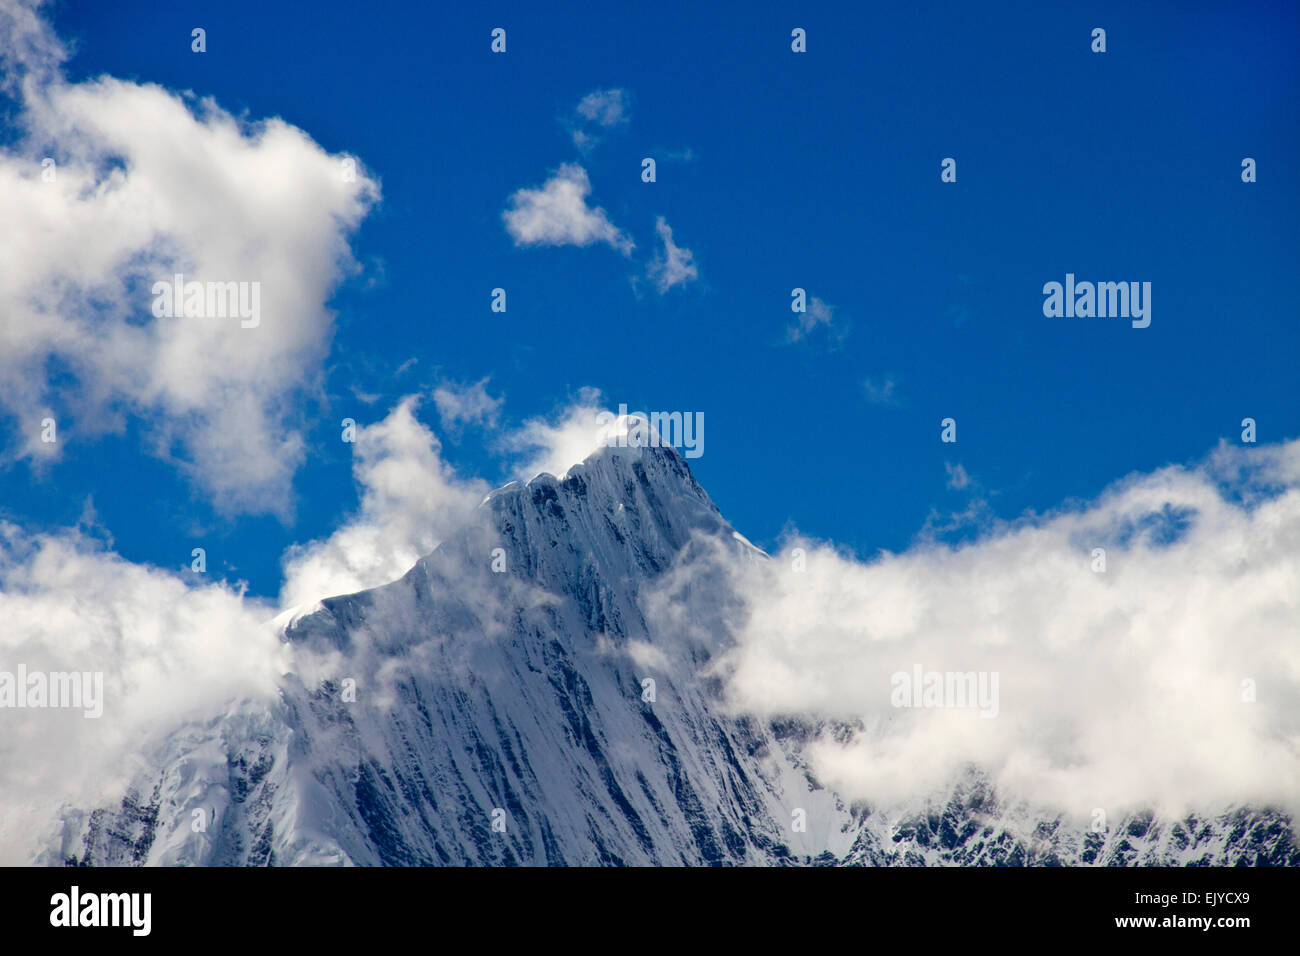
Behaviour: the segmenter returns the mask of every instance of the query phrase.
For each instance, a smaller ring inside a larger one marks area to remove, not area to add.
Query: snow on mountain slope
[[[727,713],[711,665],[737,600],[691,560],[705,548],[724,548],[737,562],[768,559],[728,525],[674,449],[605,447],[559,479],[545,474],[489,494],[470,523],[390,585],[328,600],[282,619],[298,664],[275,701],[237,701],[225,714],[163,734],[119,807],[67,811],[38,861],[49,864],[410,865],[779,864],[783,863],[964,864],[1300,863],[1288,820],[1273,812],[1238,809],[1207,820],[1161,821],[1139,815],[1097,835],[1001,802],[974,773],[946,794],[899,813],[846,805],[812,778],[799,752],[822,728],[800,719],[767,723]]]

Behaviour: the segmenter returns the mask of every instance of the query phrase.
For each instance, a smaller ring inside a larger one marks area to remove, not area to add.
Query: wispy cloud
[[[454,432],[467,425],[495,427],[504,398],[493,397],[485,390],[488,379],[483,379],[467,386],[446,381],[435,389],[432,395],[445,431]]]
[[[869,403],[882,406],[897,406],[901,404],[896,380],[892,377],[883,376],[878,379],[868,378],[864,379],[862,386],[864,396]]]
[[[970,486],[973,481],[963,466],[959,463],[955,465],[945,461],[945,468],[947,475],[947,488],[955,490],[963,490]]]
[[[568,122],[574,144],[583,152],[587,152],[602,141],[606,132],[627,125],[629,121],[628,112],[631,97],[622,89],[613,88],[604,90],[595,90],[585,95],[578,104]]]
[[[692,251],[675,244],[672,229],[668,225],[663,216],[656,219],[656,231],[661,241],[661,249],[650,262],[647,267],[647,274],[660,294],[664,294],[672,287],[685,284],[698,278],[698,271]]]
[[[847,333],[847,325],[836,316],[837,308],[814,296],[808,300],[806,311],[795,314],[795,321],[786,329],[786,342],[796,343],[809,337],[819,329],[825,329],[828,340],[839,342]]]

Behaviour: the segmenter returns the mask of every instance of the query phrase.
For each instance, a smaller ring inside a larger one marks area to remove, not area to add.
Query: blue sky
[[[0,476],[4,515],[27,529],[75,524],[90,499],[116,550],[129,560],[181,568],[195,540],[209,546],[213,570],[268,596],[278,592],[285,547],[329,534],[358,505],[348,446],[338,440],[340,418],[378,422],[403,396],[488,379],[487,392],[504,399],[497,429],[447,433],[430,401],[418,409],[458,473],[501,484],[518,464],[497,447],[498,434],[568,405],[585,386],[633,409],[702,411],[706,451],[691,467],[731,522],[762,547],[792,528],[866,554],[904,549],[924,529],[960,512],[1007,519],[1094,495],[1124,474],[1200,458],[1254,417],[1262,443],[1296,437],[1300,395],[1295,282],[1300,256],[1297,11],[1279,4],[1001,4],[996,11],[952,6],[816,9],[795,5],[652,4],[597,17],[589,6],[498,5],[488,12],[387,4],[157,3],[59,4],[50,13],[56,33],[76,51],[65,67],[73,83],[103,74],[205,96],[248,120],[279,116],[330,152],[358,156],[383,193],[350,239],[361,270],[332,296],[337,319],[319,391],[300,397],[306,454],[293,479],[293,514],[223,513],[176,468],[146,451],[148,422],[128,413],[121,432],[74,444],[46,468],[13,458],[13,434]],[[516,190],[540,187],[564,162],[582,165],[592,185],[588,200],[637,245],[630,257],[607,245],[519,246],[501,219]],[[1096,281],[1151,282],[1152,323],[1044,317],[1042,286],[1069,273]],[[699,277],[660,293],[643,279],[661,215],[694,258]],[[624,90],[627,119],[585,152],[572,141],[573,110],[587,93]],[[792,287],[832,306],[831,321],[790,342]],[[958,443],[940,443],[940,419],[957,419]],[[507,29],[507,53],[489,52],[491,28]],[[939,182],[942,158],[957,159],[957,183]],[[189,31],[207,29],[207,53],[191,53]],[[641,182],[641,159],[657,157],[657,183]],[[488,310],[494,287],[508,290],[508,312]],[[1241,182],[1242,157],[1258,161],[1258,182]],[[807,30],[808,52],[790,51],[792,28]],[[1092,28],[1106,28],[1107,52],[1090,52]],[[950,488],[957,465],[971,481]]]

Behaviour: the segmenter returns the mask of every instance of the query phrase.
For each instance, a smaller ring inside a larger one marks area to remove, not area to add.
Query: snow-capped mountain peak
[[[976,772],[949,794],[899,810],[847,804],[813,778],[802,753],[824,728],[811,720],[764,721],[728,710],[713,663],[728,640],[725,618],[738,602],[723,579],[700,574],[693,558],[716,548],[743,562],[767,558],[726,522],[676,449],[607,444],[564,473],[509,484],[487,496],[467,524],[390,585],[323,600],[280,621],[296,662],[275,701],[241,701],[206,722],[165,729],[119,806],[69,811],[40,860],[98,864],[510,864],[1063,863],[1298,862],[1288,822],[1271,811],[1227,810],[1219,818],[1164,821],[1138,815],[1102,835],[1001,802]]]

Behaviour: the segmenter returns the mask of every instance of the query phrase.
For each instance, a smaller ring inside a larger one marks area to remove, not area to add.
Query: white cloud
[[[304,452],[297,422],[300,395],[317,387],[334,320],[324,305],[353,263],[347,238],[378,197],[378,185],[360,170],[350,183],[342,173],[343,157],[329,155],[300,130],[276,119],[248,125],[207,100],[109,77],[69,84],[57,72],[60,48],[28,7],[8,2],[0,16],[23,26],[0,41],[8,81],[23,88],[18,122],[27,136],[0,151],[0,261],[0,404],[17,423],[18,448],[10,456],[37,458],[57,452],[64,442],[122,430],[132,415],[142,422],[152,452],[175,463],[226,512],[289,512],[292,478]],[[260,283],[260,325],[241,329],[239,319],[154,318],[152,284],[180,272],[189,280]],[[55,417],[61,442],[53,446],[40,442],[40,419]],[[56,178],[45,182],[41,160],[52,148]],[[46,375],[51,367],[65,371],[56,385]]]
[[[407,396],[379,423],[358,427],[353,452],[353,476],[362,490],[359,512],[323,540],[294,546],[286,553],[280,603],[284,608],[305,605],[328,596],[349,593],[393,581],[411,568],[419,557],[429,552],[468,515],[490,489],[484,481],[459,479],[440,457],[441,446],[434,434],[416,416],[417,396]]]
[[[1282,446],[1246,448],[1225,446],[1196,468],[1172,467],[1121,481],[1089,506],[1008,525],[966,547],[923,546],[863,563],[816,542],[792,541],[807,552],[805,572],[795,571],[790,548],[772,561],[726,568],[745,603],[731,623],[738,642],[721,663],[733,707],[758,714],[804,714],[863,723],[849,740],[824,737],[811,750],[817,777],[845,796],[886,804],[939,789],[969,762],[985,768],[1006,796],[1077,812],[1149,805],[1165,811],[1224,806],[1235,801],[1300,801],[1300,643],[1300,440]],[[982,720],[975,711],[898,709],[891,705],[891,675],[919,665],[928,670],[1000,674],[1000,714]],[[1242,700],[1242,680],[1256,681],[1258,702]],[[1094,571],[1093,548],[1106,548],[1105,572]]]
[[[27,535],[11,524],[0,522],[0,669],[14,674],[22,664],[30,672],[101,672],[103,695],[102,716],[87,720],[82,709],[3,709],[0,720],[0,862],[23,863],[35,834],[47,827],[60,803],[87,808],[118,800],[146,748],[186,719],[224,710],[231,700],[246,698],[274,700],[277,677],[290,666],[287,650],[268,623],[272,611],[223,584],[192,585],[171,571],[129,563],[75,530],[53,535]],[[188,560],[188,544],[179,552]]]
[[[674,242],[672,230],[661,215],[656,221],[656,229],[663,246],[662,251],[648,264],[647,273],[661,295],[676,285],[682,285],[698,278],[698,270],[691,250],[677,246]]]
[[[620,405],[620,414],[603,407],[603,397],[599,389],[586,387],[579,390],[576,398],[550,415],[527,420],[517,429],[504,435],[497,444],[500,451],[517,457],[522,463],[512,470],[518,480],[526,480],[544,472],[562,478],[572,466],[582,462],[601,448],[620,442],[625,446],[640,447],[649,442],[653,430],[652,414],[641,410],[628,410]],[[661,433],[659,440],[667,444],[667,436]]]
[[[41,0],[0,0],[0,87],[11,93],[19,93],[24,82],[38,83],[47,82],[67,58],[67,50],[54,34],[48,23],[40,14]]]
[[[485,389],[489,379],[485,378],[476,383],[462,386],[455,383],[444,383],[435,389],[433,396],[444,430],[453,431],[465,425],[482,425],[495,428],[504,399],[491,397]]]
[[[516,470],[517,477],[525,480],[543,472],[562,477],[570,467],[581,462],[601,447],[609,433],[609,425],[601,417],[607,411],[601,407],[601,393],[595,388],[584,388],[566,408],[549,418],[532,418],[503,440],[504,450],[523,456],[524,464]]]
[[[610,222],[603,208],[592,208],[585,202],[592,189],[586,170],[575,164],[564,164],[538,189],[521,188],[513,194],[503,217],[507,231],[518,245],[567,245],[586,246],[595,243],[606,243],[626,255],[630,254],[634,246],[633,242]]]

